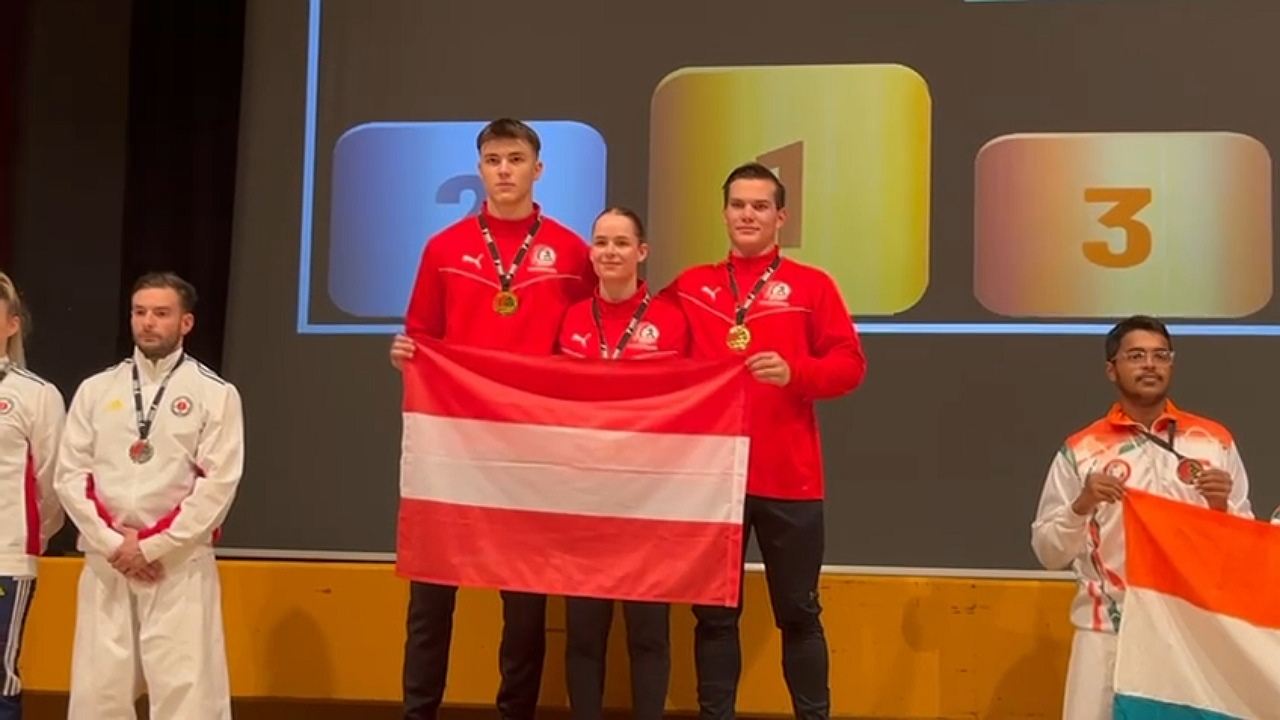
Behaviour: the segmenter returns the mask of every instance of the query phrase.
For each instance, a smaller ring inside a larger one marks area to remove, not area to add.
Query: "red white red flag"
[[[740,360],[598,361],[553,357],[531,357],[427,342],[404,368],[403,434],[397,568],[402,577],[425,582],[556,595],[732,606],[738,603],[743,539],[742,523],[748,452],[746,394],[749,377]]]

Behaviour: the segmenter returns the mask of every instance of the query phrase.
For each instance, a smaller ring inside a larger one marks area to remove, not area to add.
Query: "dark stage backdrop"
[[[189,348],[212,367],[221,368],[230,256],[244,22],[244,0],[19,0],[0,11],[0,162],[0,259],[24,295],[33,317],[28,355],[31,368],[55,384],[69,403],[81,380],[117,361],[130,350],[127,302],[133,279],[150,270],[172,269],[195,281],[203,296]],[[54,553],[74,547],[74,529],[69,525],[51,545]]]
[[[583,233],[604,204],[634,205],[652,224],[652,278],[661,284],[688,263],[721,256],[727,244],[719,219],[719,181],[732,166],[757,157],[779,169],[792,190],[788,252],[834,274],[863,333],[870,369],[864,388],[820,409],[829,487],[827,561],[830,565],[1012,574],[1035,568],[1028,531],[1046,469],[1064,437],[1106,412],[1113,395],[1103,376],[1102,336],[1116,317],[1139,311],[1168,317],[1178,333],[1177,402],[1226,423],[1238,436],[1260,515],[1280,503],[1280,458],[1269,438],[1279,389],[1270,378],[1280,359],[1280,302],[1272,297],[1274,174],[1268,149],[1280,145],[1280,100],[1269,77],[1280,61],[1275,0],[1053,0],[1021,3],[930,0],[659,2],[611,4],[574,0],[498,13],[488,4],[379,0],[278,0],[249,7],[225,372],[244,392],[248,414],[248,474],[225,534],[226,551],[281,556],[389,553],[395,548],[400,381],[385,359],[425,237],[474,208],[474,133],[489,118],[512,114],[535,122],[544,137],[546,173],[535,192],[547,211]]]
[[[7,4],[0,4],[0,109],[0,160],[0,267],[11,267],[13,258],[14,208],[14,185],[18,114],[14,109],[18,106],[21,96],[22,77],[21,68],[24,52],[27,5],[27,0],[13,0]]]

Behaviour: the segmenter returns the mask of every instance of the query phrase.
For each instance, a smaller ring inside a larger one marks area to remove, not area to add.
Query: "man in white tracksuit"
[[[133,705],[146,686],[152,718],[231,719],[229,685],[224,646],[220,586],[212,544],[236,494],[243,467],[242,403],[237,389],[183,350],[183,339],[192,328],[195,292],[189,283],[168,272],[141,277],[132,296],[131,321],[135,350],[131,358],[84,381],[73,397],[60,450],[55,486],[67,513],[80,531],[79,547],[86,555],[79,585],[68,720],[134,720]]]
[[[1106,373],[1120,396],[1107,415],[1068,437],[1051,464],[1032,528],[1032,547],[1043,566],[1051,570],[1073,569],[1078,587],[1070,612],[1075,631],[1067,676],[1063,712],[1063,720],[1111,720],[1112,714],[1116,641],[1122,618],[1126,584],[1122,505],[1125,488],[1133,488],[1252,519],[1247,473],[1233,437],[1221,424],[1178,408],[1167,398],[1175,354],[1165,325],[1150,317],[1136,316],[1119,322],[1105,338]]]
[[[21,300],[9,276],[0,273],[0,450],[0,720],[19,720],[22,716],[22,685],[18,667],[27,613],[35,592],[39,558],[51,537],[62,527],[65,515],[52,487],[58,446],[64,423],[65,409],[62,393],[51,383],[26,369],[23,345],[23,310]]]

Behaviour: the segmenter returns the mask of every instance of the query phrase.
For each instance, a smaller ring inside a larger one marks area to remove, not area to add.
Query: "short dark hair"
[[[1104,343],[1105,354],[1108,361],[1113,360],[1118,353],[1123,340],[1129,333],[1137,331],[1146,331],[1164,336],[1171,350],[1173,346],[1172,339],[1164,323],[1153,317],[1144,315],[1134,315],[1116,323],[1106,336]]]
[[[143,289],[171,289],[178,293],[181,308],[184,313],[189,313],[193,312],[198,299],[196,290],[193,285],[172,271],[160,271],[146,273],[136,281],[132,290],[132,295]]]
[[[519,120],[511,118],[499,118],[488,123],[477,136],[476,146],[479,153],[485,143],[498,139],[522,140],[531,145],[535,156],[540,155],[541,145],[539,136],[530,126]]]
[[[638,213],[629,208],[621,206],[613,206],[603,211],[597,216],[596,221],[606,215],[613,214],[625,217],[633,224],[636,235],[641,241],[645,241],[646,237],[645,226]]]
[[[785,188],[778,176],[766,166],[756,161],[739,166],[730,172],[722,186],[723,202],[727,206],[730,186],[737,180],[771,180],[775,186],[775,206],[779,209],[785,208]]]

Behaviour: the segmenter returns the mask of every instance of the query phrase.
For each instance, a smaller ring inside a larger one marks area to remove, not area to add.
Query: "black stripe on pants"
[[[403,720],[435,720],[444,697],[457,588],[427,583],[411,582],[407,617],[403,675]],[[499,655],[499,665],[502,679],[496,700],[499,716],[504,720],[532,720],[535,716],[542,676],[546,641],[545,626],[546,596],[503,591],[501,595],[503,603],[503,627]]]
[[[590,598],[571,597],[566,599],[566,670],[569,699],[574,720],[599,720],[602,716],[608,639],[615,601]],[[668,604],[625,601],[623,605],[630,665],[633,717],[637,720],[661,720],[663,716],[670,673],[669,608]]]
[[[824,548],[823,501],[786,501],[747,496],[744,511],[744,550],[754,530],[765,567],[767,584],[775,622],[782,635],[782,668],[797,720],[830,718],[829,661],[818,591]],[[701,718],[719,720],[734,718],[742,662],[738,625],[741,612],[741,595],[738,608],[695,606],[695,660]]]

